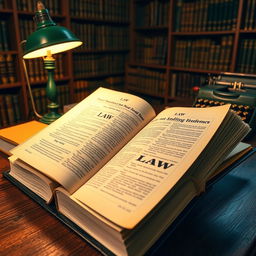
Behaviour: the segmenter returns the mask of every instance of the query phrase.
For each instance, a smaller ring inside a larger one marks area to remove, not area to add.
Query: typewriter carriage
[[[233,73],[223,73],[219,75],[215,75],[209,74],[205,84],[199,89],[198,94],[193,104],[194,107],[205,107],[216,106],[230,103],[232,108],[243,120],[249,124],[252,129],[249,135],[250,136],[255,133],[256,129],[256,76],[254,75],[243,74]]]

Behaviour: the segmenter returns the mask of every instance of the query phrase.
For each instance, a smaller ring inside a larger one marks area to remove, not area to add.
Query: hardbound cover
[[[114,256],[114,254],[95,239],[74,223],[66,217],[57,211],[56,207],[54,203],[46,204],[45,201],[25,186],[10,175],[8,171],[3,172],[3,176],[16,186],[27,195],[35,201],[42,207],[57,218],[80,236],[86,241],[96,248],[105,255],[110,256]],[[197,196],[187,206],[170,226],[161,236],[155,244],[149,249],[145,255],[150,256],[156,255],[161,248],[164,243],[168,240],[175,229],[177,229],[180,224],[200,200],[201,196]],[[248,152],[241,158],[232,164],[228,167],[222,172],[211,180],[206,184],[206,192],[202,194],[206,194],[210,187],[214,185],[215,183],[245,160],[256,151],[254,147],[252,150]]]

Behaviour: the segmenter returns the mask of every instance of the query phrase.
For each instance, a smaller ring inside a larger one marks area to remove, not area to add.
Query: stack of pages
[[[136,96],[103,88],[100,88],[78,104],[59,119],[28,140],[11,151],[13,155],[9,158],[11,166],[10,175],[39,196],[44,199],[46,203],[54,202],[58,211],[64,215],[92,237],[108,251],[118,255],[143,255],[172,223],[193,198],[204,191],[206,182],[220,170],[220,166],[236,146],[246,135],[250,130],[249,126],[245,123],[231,109],[229,105],[207,108],[168,108],[156,115],[152,107],[144,100]]]

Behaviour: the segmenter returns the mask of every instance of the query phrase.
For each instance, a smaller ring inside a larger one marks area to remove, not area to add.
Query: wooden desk
[[[83,240],[77,235],[35,202],[24,194],[17,188],[8,181],[0,173],[0,255],[13,256],[21,255],[24,256],[31,255],[36,256],[65,255],[101,255],[100,253]],[[0,169],[1,173],[9,168],[9,164],[5,156],[0,151]]]
[[[194,255],[198,256],[203,255],[233,256],[248,255],[256,255],[256,153],[253,155],[218,182],[205,193],[201,197],[184,220],[178,227],[168,238],[162,245],[160,250],[152,255],[156,256],[174,255],[172,256],[189,255]],[[100,253],[54,217],[52,216],[20,191],[0,174],[0,256],[9,255],[36,255],[41,256],[58,255],[101,255]],[[8,162],[4,156],[0,154],[0,168],[1,172],[9,168]]]

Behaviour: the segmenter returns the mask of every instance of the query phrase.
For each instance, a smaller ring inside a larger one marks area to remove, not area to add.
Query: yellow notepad
[[[28,122],[9,127],[8,128],[0,129],[0,151],[4,152],[6,154],[10,155],[10,150],[16,146],[27,140],[30,137],[47,126],[46,124],[34,120]]]

